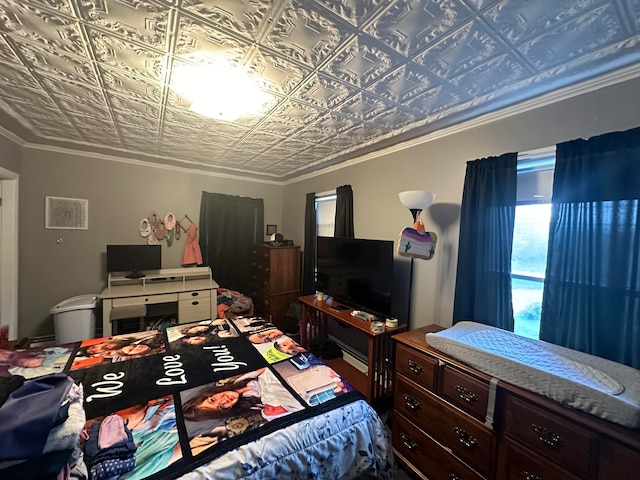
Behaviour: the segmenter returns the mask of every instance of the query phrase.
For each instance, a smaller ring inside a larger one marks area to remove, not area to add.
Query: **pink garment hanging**
[[[197,238],[197,225],[193,223],[187,228],[187,237],[182,256],[181,263],[182,266],[200,265],[203,263],[201,251]]]

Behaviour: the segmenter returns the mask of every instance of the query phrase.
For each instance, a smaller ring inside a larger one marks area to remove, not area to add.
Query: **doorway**
[[[0,325],[9,325],[9,339],[14,340],[18,338],[18,174],[9,170],[0,167]]]

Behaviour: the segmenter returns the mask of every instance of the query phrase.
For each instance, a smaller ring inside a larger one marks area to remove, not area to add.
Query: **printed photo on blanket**
[[[71,366],[71,371],[103,364],[115,363],[165,352],[164,335],[161,331],[154,330],[140,332],[86,340],[82,341]]]
[[[27,350],[10,350],[0,349],[0,376],[9,377],[12,375],[19,375],[27,379],[35,378],[44,375],[63,372],[77,343],[70,343],[47,347],[41,347],[31,348]]]
[[[323,363],[311,353],[302,353],[288,360],[274,365],[275,369],[285,380],[303,399],[308,405],[313,406],[320,404],[354,390],[352,386],[345,381],[332,369]]]
[[[285,334],[279,329],[267,329],[251,334],[247,337],[254,346],[268,363],[273,364],[290,358],[298,354],[307,351],[293,339]]]
[[[195,455],[227,439],[259,428],[270,421],[304,409],[303,405],[287,390],[269,368],[261,368],[244,374],[230,377],[221,381],[184,391],[180,393],[182,412],[192,453]]]
[[[208,345],[216,342],[217,340],[238,337],[237,331],[228,323],[226,319],[217,319],[215,320],[209,320],[170,327],[166,329],[167,337],[168,342],[172,344],[172,348],[174,347],[200,345]]]
[[[260,330],[268,328],[274,328],[273,324],[272,324],[261,317],[236,317],[231,319],[231,321],[235,326],[237,330],[241,333],[251,333]]]
[[[88,436],[84,446],[85,455],[84,460],[90,473],[89,478],[117,478],[121,480],[142,480],[164,469],[183,457],[176,423],[175,406],[172,395],[154,399],[145,403],[119,410],[108,416],[89,419],[85,425]],[[117,418],[122,419],[121,423],[115,422]]]

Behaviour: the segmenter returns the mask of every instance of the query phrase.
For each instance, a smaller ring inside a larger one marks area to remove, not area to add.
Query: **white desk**
[[[179,323],[187,323],[200,320],[213,319],[217,317],[217,289],[219,285],[212,279],[210,267],[192,267],[190,268],[166,269],[159,270],[137,279],[131,279],[121,276],[109,275],[108,284],[101,294],[103,317],[103,336],[110,336],[112,332],[111,312],[113,308],[141,305],[169,303],[177,304],[178,318]]]

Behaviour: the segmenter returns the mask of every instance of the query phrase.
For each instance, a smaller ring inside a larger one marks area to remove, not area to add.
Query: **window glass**
[[[556,154],[547,154],[520,159],[518,165],[517,202],[515,218],[511,269],[512,275],[512,301],[514,313],[514,332],[530,338],[539,338],[540,320],[547,254],[553,180],[553,170]]]
[[[335,193],[330,195],[324,195],[316,197],[316,208],[317,236],[328,236],[330,237],[334,236],[335,215],[336,203],[336,197]]]

